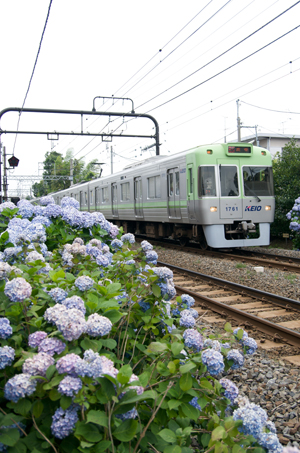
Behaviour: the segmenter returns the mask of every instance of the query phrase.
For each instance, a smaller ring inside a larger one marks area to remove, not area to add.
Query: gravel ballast
[[[300,447],[300,408],[299,404],[300,398],[300,368],[282,358],[289,353],[289,346],[284,344],[282,349],[269,351],[259,348],[253,356],[246,356],[244,366],[237,370],[229,370],[227,377],[233,381],[238,387],[241,395],[247,396],[250,401],[263,407],[267,412],[269,417],[275,424],[280,442],[284,445],[291,445]],[[205,274],[293,299],[300,300],[300,275],[273,269],[266,269],[261,273],[256,272],[253,265],[234,262],[230,260],[205,257],[187,253],[182,250],[173,250],[155,247],[160,261]],[[282,254],[286,256],[300,256],[300,252],[286,250],[270,249],[265,250],[260,248],[259,252]],[[219,331],[219,327],[215,325],[208,327],[209,332]],[[290,347],[290,355],[300,353],[296,348]],[[248,335],[257,339],[259,333],[250,331]]]

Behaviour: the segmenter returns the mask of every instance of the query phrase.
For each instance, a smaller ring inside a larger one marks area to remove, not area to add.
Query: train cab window
[[[274,196],[273,182],[273,178],[272,167],[243,167],[244,194],[246,196]]]
[[[238,176],[237,167],[235,166],[219,165],[219,172],[221,187],[221,196],[224,197],[239,196],[239,189]]]
[[[201,166],[198,170],[198,196],[201,197],[211,197],[216,196],[216,188],[215,171],[215,167],[213,166]]]
[[[102,203],[107,203],[109,200],[108,191],[108,187],[104,187],[103,189],[102,187]]]
[[[129,182],[127,182],[122,184],[121,185],[121,201],[129,201],[130,199],[130,186]]]
[[[161,190],[160,188],[161,184],[160,179],[160,175],[156,176],[148,178],[148,198],[161,198]]]

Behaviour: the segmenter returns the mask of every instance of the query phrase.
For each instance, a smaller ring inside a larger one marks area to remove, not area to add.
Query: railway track
[[[202,317],[202,321],[209,323],[221,323],[228,319],[232,324],[242,325],[249,328],[254,328],[268,336],[271,340],[267,340],[269,349],[286,343],[295,347],[300,348],[300,302],[295,300],[283,297],[206,275],[161,262],[157,265],[168,267],[173,270],[176,289],[179,295],[185,293],[195,298],[197,310]],[[300,366],[300,350],[290,361]]]
[[[150,239],[153,246],[154,245],[161,246],[165,248],[180,250],[184,252],[214,258],[230,260],[245,264],[246,263],[250,263],[255,267],[274,268],[293,273],[300,273],[300,258],[288,257],[278,254],[278,255],[255,252],[242,249],[237,249],[226,252],[214,250],[201,250],[197,244],[183,247],[174,241],[161,241]]]

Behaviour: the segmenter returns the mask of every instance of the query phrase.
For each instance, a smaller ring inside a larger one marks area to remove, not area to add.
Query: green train
[[[270,240],[270,224],[274,219],[275,204],[272,169],[272,159],[269,151],[251,144],[239,143],[226,143],[224,144],[203,145],[169,156],[159,155],[130,165],[117,173],[72,186],[68,189],[52,194],[58,204],[64,196],[70,196],[79,201],[81,210],[94,211],[101,211],[106,218],[123,227],[125,232],[131,232],[154,238],[163,238],[170,237],[179,240],[183,245],[190,240],[198,242],[202,248],[225,248],[268,245]]]

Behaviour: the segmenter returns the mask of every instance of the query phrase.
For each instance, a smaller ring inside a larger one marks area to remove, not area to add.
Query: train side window
[[[168,175],[169,185],[169,196],[172,196],[174,192],[173,176],[173,173],[169,173]]]
[[[219,171],[221,186],[221,196],[223,197],[238,196],[239,194],[239,189],[238,178],[237,167],[235,166],[219,165]]]
[[[88,202],[87,197],[87,192],[84,192],[84,202],[86,206],[87,204],[87,200]]]
[[[108,191],[108,187],[104,187],[103,189],[102,187],[102,203],[105,203],[109,201]]]
[[[193,194],[193,168],[189,168],[188,170],[189,180],[189,193]]]
[[[90,194],[90,204],[93,204],[93,192],[91,189]]]
[[[156,176],[148,178],[148,198],[161,198],[161,192],[160,183],[161,185],[160,179],[160,175]]]
[[[197,170],[199,170],[198,175],[198,196],[201,197],[207,197],[216,196],[216,188],[215,171],[215,167],[211,166],[202,166]]]
[[[129,182],[127,182],[122,184],[121,185],[121,201],[129,201],[130,199],[130,186]]]
[[[180,193],[179,178],[179,171],[176,171],[175,174],[175,195],[179,195]]]

